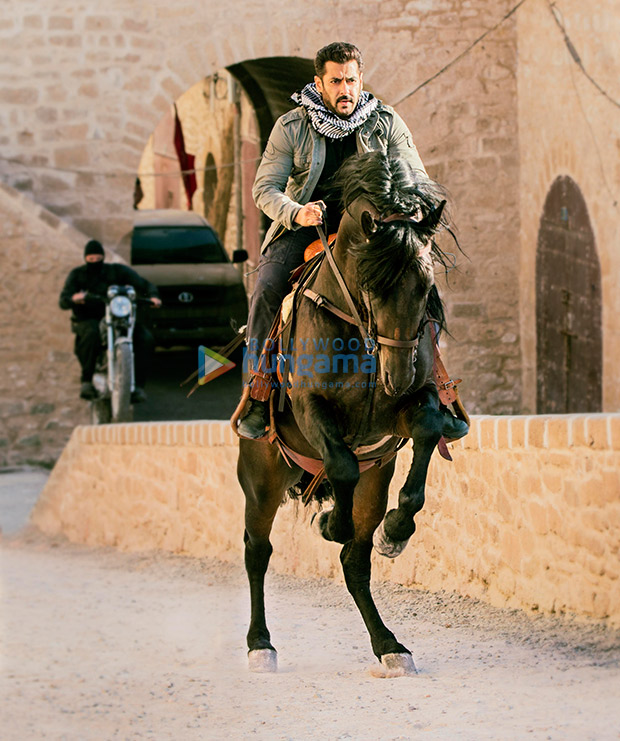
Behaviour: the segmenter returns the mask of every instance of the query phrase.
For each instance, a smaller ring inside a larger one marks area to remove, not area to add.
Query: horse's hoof
[[[394,653],[392,654],[386,654],[381,656],[381,663],[385,672],[384,677],[416,676],[417,670],[414,661],[410,653]]]
[[[277,672],[277,652],[273,649],[256,649],[248,652],[248,660],[249,670],[256,673],[273,673]]]
[[[373,534],[373,545],[375,549],[380,555],[393,559],[400,555],[407,545],[409,541],[409,538],[402,541],[393,541],[387,538],[384,527],[384,522],[382,521]]]

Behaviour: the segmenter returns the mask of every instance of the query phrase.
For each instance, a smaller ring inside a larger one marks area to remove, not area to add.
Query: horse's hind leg
[[[391,631],[385,626],[376,606],[370,590],[372,538],[373,532],[385,513],[388,487],[394,470],[394,461],[381,469],[377,468],[371,469],[363,474],[355,493],[353,509],[354,538],[345,544],[341,551],[340,558],[347,587],[359,610],[369,633],[373,652],[385,667],[386,675],[397,676],[416,673],[415,665],[408,649],[399,642]]]
[[[250,587],[251,615],[247,637],[249,668],[253,671],[274,673],[277,669],[276,651],[272,644],[266,622],[264,600],[264,580],[271,554],[273,549],[269,539],[274,519],[287,487],[293,483],[294,475],[291,470],[283,461],[276,447],[263,442],[241,439],[238,466],[238,477],[246,497],[244,542],[245,546],[245,565]]]
[[[428,405],[406,411],[401,421],[403,435],[413,439],[414,451],[413,461],[405,483],[399,492],[398,507],[389,511],[375,532],[373,540],[375,548],[380,554],[392,558],[398,556],[404,549],[415,530],[414,515],[423,508],[425,500],[425,485],[431,456],[440,438],[443,421],[441,413],[432,406]]]

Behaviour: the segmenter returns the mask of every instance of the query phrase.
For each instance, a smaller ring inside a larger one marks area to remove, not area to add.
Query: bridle
[[[307,288],[303,292],[306,297],[311,299],[318,307],[325,308],[340,318],[349,323],[357,326],[363,340],[366,352],[371,355],[375,354],[379,345],[400,349],[411,349],[413,356],[413,362],[417,357],[418,345],[424,330],[425,322],[424,317],[419,325],[415,338],[408,340],[400,340],[376,334],[374,327],[374,320],[369,293],[363,289],[361,293],[366,309],[368,320],[367,327],[363,323],[352,296],[332,253],[321,225],[316,226],[329,265],[336,279],[351,313],[347,314],[334,305],[324,297]],[[383,219],[381,223],[390,223],[396,221],[402,221],[417,222],[414,218],[405,214],[395,213]],[[432,248],[430,240],[420,253],[419,257],[428,257]]]

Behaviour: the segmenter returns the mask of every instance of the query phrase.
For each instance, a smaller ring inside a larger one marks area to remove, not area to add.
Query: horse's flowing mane
[[[444,189],[421,172],[415,170],[406,160],[379,152],[371,152],[348,158],[335,176],[336,186],[340,190],[343,208],[352,216],[351,207],[361,197],[373,204],[382,219],[394,214],[402,214],[419,218],[420,223],[409,221],[376,222],[377,228],[373,236],[348,248],[356,258],[359,284],[380,300],[385,299],[409,271],[417,273],[423,287],[428,288],[434,279],[427,260],[420,260],[420,251],[439,229],[448,227],[447,217],[442,216],[438,223],[425,223],[424,218],[446,200]],[[437,291],[433,288],[429,297],[429,312],[444,325],[444,312]],[[445,256],[438,246],[432,241],[432,252],[435,259],[445,266]]]

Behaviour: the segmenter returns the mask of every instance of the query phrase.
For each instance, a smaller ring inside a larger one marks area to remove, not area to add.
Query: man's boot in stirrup
[[[251,439],[259,439],[264,437],[269,427],[269,412],[268,401],[262,401],[250,398],[249,403],[249,411],[241,420],[238,427],[238,435]]]
[[[240,421],[237,431],[240,436],[252,439],[259,439],[265,436],[269,428],[270,421],[269,408],[269,400],[271,392],[271,378],[269,373],[261,370],[250,370],[250,396],[247,413]]]

